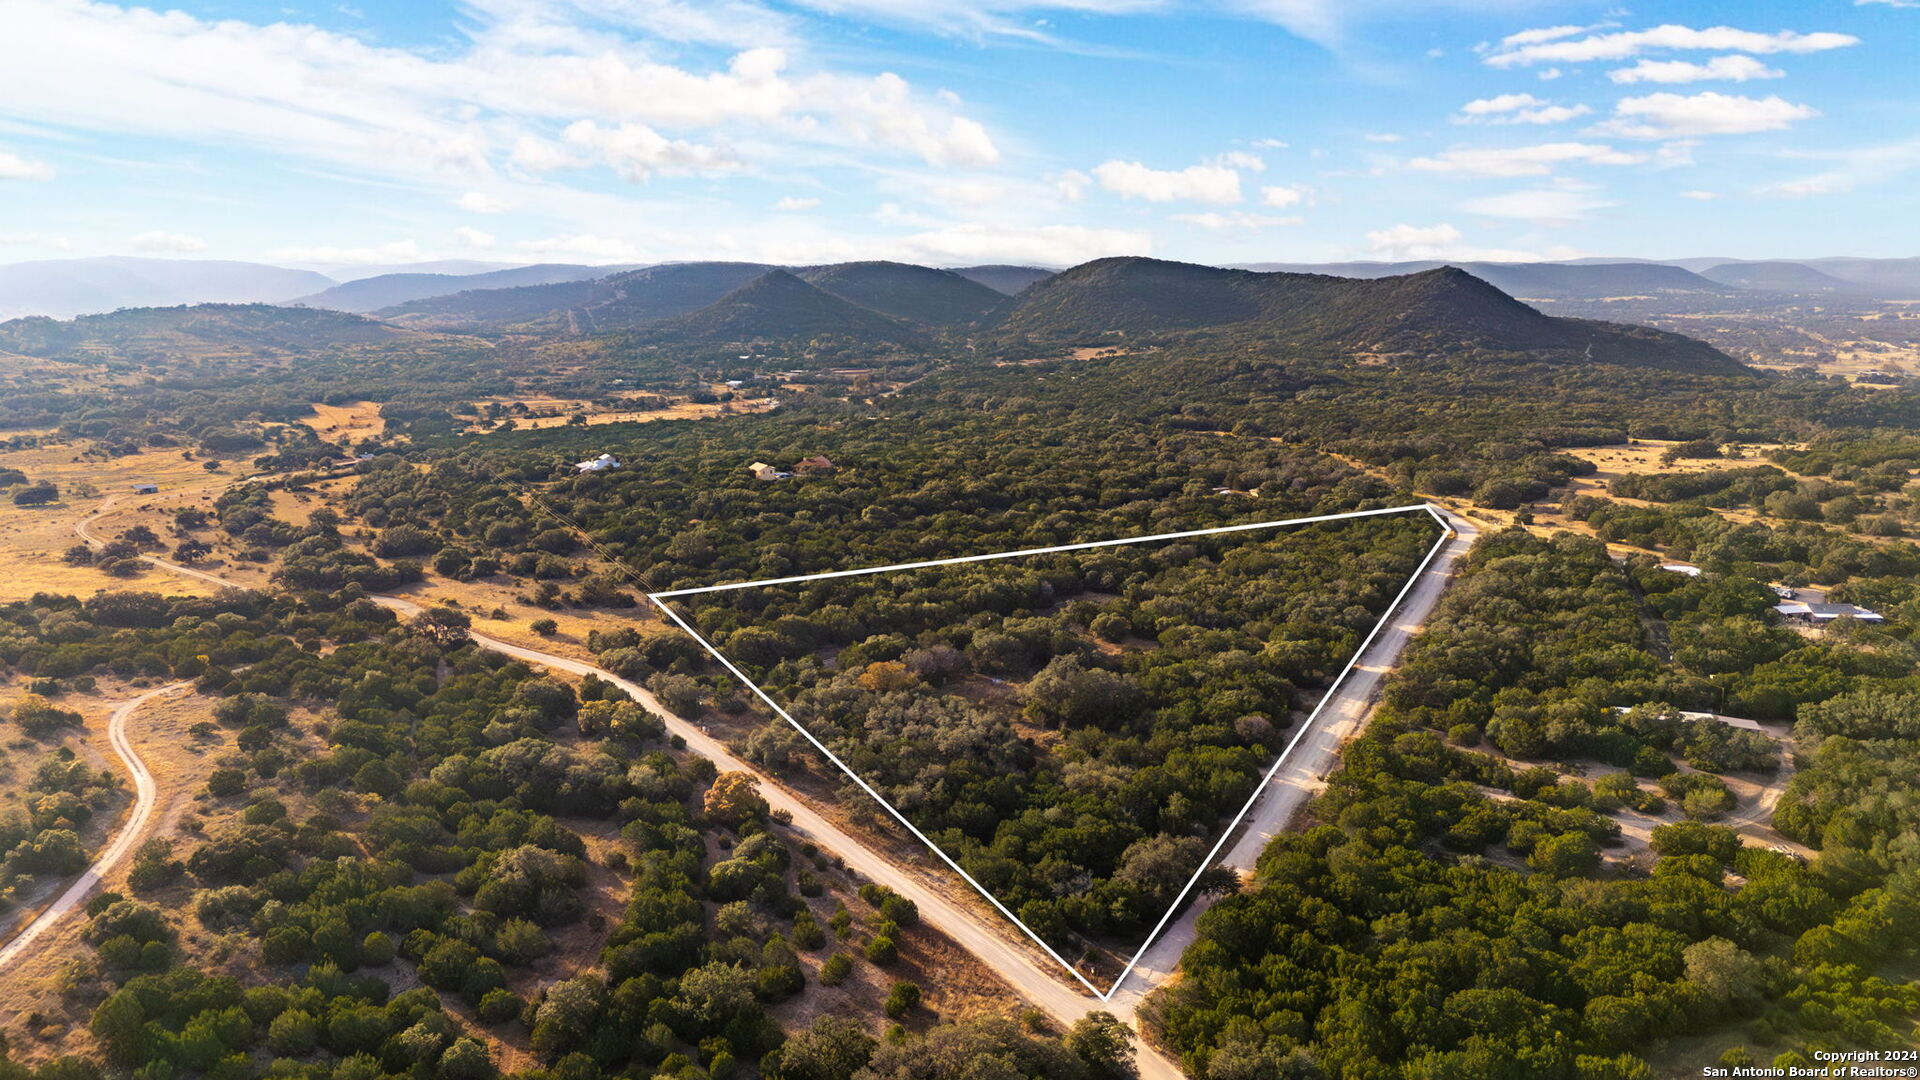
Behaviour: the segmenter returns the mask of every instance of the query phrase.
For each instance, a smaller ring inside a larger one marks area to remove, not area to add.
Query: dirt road
[[[109,741],[134,781],[135,803],[126,821],[91,866],[0,951],[0,968],[4,968],[29,948],[33,942],[85,900],[94,888],[143,838],[157,798],[157,785],[126,734],[126,724],[140,707],[159,696],[189,688],[191,683],[183,680],[148,691],[119,705],[110,716],[108,724]]]
[[[1144,995],[1172,976],[1179,957],[1194,936],[1194,922],[1209,902],[1194,902],[1158,939],[1110,1002],[1102,1002],[1069,984],[1050,960],[1031,952],[978,913],[959,905],[820,815],[807,804],[688,721],[669,711],[645,688],[588,663],[473,634],[475,644],[536,665],[583,676],[591,673],[621,688],[719,769],[755,775],[770,806],[790,812],[794,830],[842,858],[850,868],[914,901],[924,919],[990,967],[1024,997],[1057,1020],[1068,1024],[1092,1011],[1111,1011],[1137,1030],[1137,1008]],[[1393,612],[1385,629],[1371,642],[1333,699],[1329,700],[1249,814],[1222,861],[1249,872],[1264,846],[1317,790],[1337,762],[1339,749],[1365,718],[1385,676],[1431,612],[1450,579],[1455,561],[1469,549],[1478,532],[1469,521],[1447,512],[1452,534]],[[1182,1080],[1180,1068],[1136,1036],[1140,1073],[1144,1080]],[[217,584],[231,584],[217,576],[149,555],[144,558],[161,568]],[[403,614],[419,614],[423,606],[402,598],[382,596],[376,602]],[[99,544],[87,531],[93,517],[75,526],[82,539]]]

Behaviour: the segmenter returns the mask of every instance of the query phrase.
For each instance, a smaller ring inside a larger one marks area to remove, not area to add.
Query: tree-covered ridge
[[[1800,701],[1803,734],[1832,733],[1780,804],[1779,832],[1825,848],[1810,864],[1711,822],[1729,801],[1715,772],[1773,768],[1772,739],[1729,739],[1727,730],[1640,704],[1664,700],[1709,709],[1718,704],[1712,673],[1759,681],[1785,639],[1745,612],[1762,598],[1758,582],[1732,574],[1692,581],[1645,564],[1617,569],[1598,544],[1566,535],[1548,542],[1513,531],[1485,538],[1388,689],[1384,706],[1313,808],[1318,827],[1278,839],[1263,856],[1254,887],[1208,910],[1177,982],[1153,1006],[1166,1037],[1200,1077],[1646,1077],[1668,1041],[1682,1038],[1728,1065],[1785,1057],[1804,1064],[1815,1049],[1896,1046],[1920,996],[1904,979],[1920,882],[1893,854],[1892,837],[1909,831],[1896,770],[1883,743],[1856,752],[1848,736],[1896,738],[1894,692],[1910,693],[1915,660],[1907,640],[1877,631],[1827,638],[1783,701]],[[1664,797],[1683,803],[1688,820],[1653,828],[1650,855],[1619,857],[1622,805],[1646,811]],[[1728,709],[1764,700],[1750,682],[1736,682]],[[1847,782],[1868,792],[1869,815],[1852,817]],[[1672,635],[1672,658],[1648,624]]]
[[[1681,335],[1634,326],[1545,316],[1470,273],[1451,266],[1387,278],[1359,279],[1310,274],[1225,269],[1137,257],[1117,257],[1081,264],[1034,285],[1000,308],[988,329],[999,338],[1020,341],[1075,341],[1126,342],[1141,334],[1193,331],[1228,334],[1306,355],[1502,353],[1737,376],[1747,369],[1716,349]]]
[[[1223,534],[700,595],[680,600],[694,624],[983,886],[1064,955],[1081,956],[1092,945],[1130,952],[1175,899],[1283,746],[1298,715],[1312,707],[1440,535],[1428,515],[1416,513],[1304,527]],[[760,754],[798,743],[783,723],[755,735]],[[1204,887],[1231,887],[1230,874]]]

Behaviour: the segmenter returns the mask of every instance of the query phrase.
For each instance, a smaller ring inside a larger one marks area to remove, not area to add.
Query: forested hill
[[[195,355],[242,352],[293,352],[344,345],[358,345],[399,342],[419,335],[376,320],[340,312],[256,304],[208,304],[182,307],[134,308],[62,321],[36,316],[0,323],[0,350],[36,356],[60,356],[83,351],[96,354],[117,353],[125,355],[185,351]]]
[[[1038,283],[1000,307],[991,327],[1000,337],[1063,341],[1090,341],[1171,331],[1224,330],[1307,354],[1515,352],[1686,371],[1740,373],[1744,367],[1712,347],[1682,336],[1638,327],[1546,316],[1457,267],[1444,267],[1408,275],[1367,280],[1294,273],[1262,273],[1123,256],[1086,263]]]
[[[661,340],[691,342],[743,342],[765,340],[806,340],[829,336],[872,342],[918,343],[923,335],[907,324],[823,291],[785,270],[774,269],[762,275],[710,305],[684,315],[655,324],[647,330],[647,335]]]
[[[474,290],[397,305],[378,312],[384,317],[415,321],[482,326],[542,323],[564,327],[570,311],[582,330],[630,328],[689,313],[714,302],[774,267],[765,264],[736,262],[688,262],[648,267],[587,281]]]
[[[776,267],[758,263],[694,262],[650,267],[593,280],[493,289],[477,289],[399,304],[379,312],[382,316],[425,325],[510,326],[518,324],[585,332],[635,329],[684,315],[714,302]],[[819,265],[791,270],[796,277],[836,297],[885,315],[928,326],[959,327],[971,325],[1001,302],[1004,294],[959,272],[894,262],[873,261]],[[989,280],[1010,283],[1022,268],[977,268],[1009,272],[989,275]]]
[[[962,326],[974,323],[1001,302],[1004,295],[955,271],[893,262],[876,261],[837,264],[795,271],[799,278],[840,298],[893,317],[932,326]]]

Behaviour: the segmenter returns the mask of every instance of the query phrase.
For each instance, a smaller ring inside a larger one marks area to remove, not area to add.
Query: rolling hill
[[[779,340],[798,341],[825,336],[912,345],[921,341],[924,334],[910,325],[831,294],[782,269],[771,269],[715,302],[697,310],[655,323],[642,331],[647,337],[684,342],[741,342]]]
[[[34,261],[0,265],[0,318],[37,315],[62,319],[132,307],[151,307],[210,302],[279,302],[333,286],[334,280],[318,273],[248,262],[130,257],[104,257]]]
[[[772,268],[763,264],[723,262],[666,263],[591,280],[468,291],[396,305],[376,312],[382,317],[428,325],[498,327],[527,323],[542,329],[565,327],[585,332],[628,329],[698,310]]]
[[[1271,272],[1315,273],[1354,278],[1376,278],[1416,273],[1452,264],[1514,296],[1556,300],[1594,300],[1633,295],[1692,293],[1726,295],[1736,288],[1669,264],[1647,262],[1515,263],[1415,261],[1411,262],[1361,262],[1322,264],[1296,264],[1274,263],[1248,264],[1244,269]]]
[[[826,292],[866,308],[907,321],[932,326],[961,326],[975,322],[1003,300],[1003,294],[953,271],[900,263],[875,261],[835,264],[795,270],[794,275]]]
[[[953,272],[1005,295],[1015,295],[1034,283],[1052,276],[1059,271],[1047,268],[998,264],[956,268]]]
[[[1728,263],[1702,270],[1701,274],[1709,279],[1741,288],[1775,292],[1864,294],[1871,291],[1868,287],[1832,275],[1803,263],[1787,261],[1752,261]]]
[[[1546,358],[1577,359],[1694,371],[1743,372],[1743,366],[1712,347],[1682,336],[1644,328],[1546,316],[1460,268],[1444,267],[1412,274],[1370,279],[1224,269],[1126,256],[1085,263],[1034,286],[996,312],[995,332],[1041,340],[1088,340],[1171,331],[1227,331],[1312,354],[1465,352],[1534,353]]]
[[[223,355],[292,354],[340,346],[389,342],[417,335],[379,321],[348,313],[260,304],[208,304],[196,306],[133,308],[61,321],[45,317],[32,317],[0,323],[0,350],[35,356],[57,356],[78,354],[154,357],[180,354],[200,358]]]
[[[562,264],[539,264],[470,274],[418,273],[391,273],[353,280],[292,301],[299,305],[365,314],[414,301],[474,290],[490,290],[581,281],[609,276],[633,267]]]

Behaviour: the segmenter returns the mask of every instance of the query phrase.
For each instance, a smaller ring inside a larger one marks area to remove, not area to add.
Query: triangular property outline
[[[729,672],[882,807],[928,849],[1100,1001],[1110,1000],[1185,902],[1195,884],[1215,860],[1299,744],[1411,590],[1454,534],[1447,518],[1430,503],[1401,506],[974,555],[647,593],[647,598]],[[976,880],[970,874],[688,622],[670,603],[670,599],[759,587],[1023,557],[1399,514],[1426,512],[1441,528],[1441,533],[1271,765],[1235,816],[1221,829],[1215,844],[1107,990],[1100,990]]]

